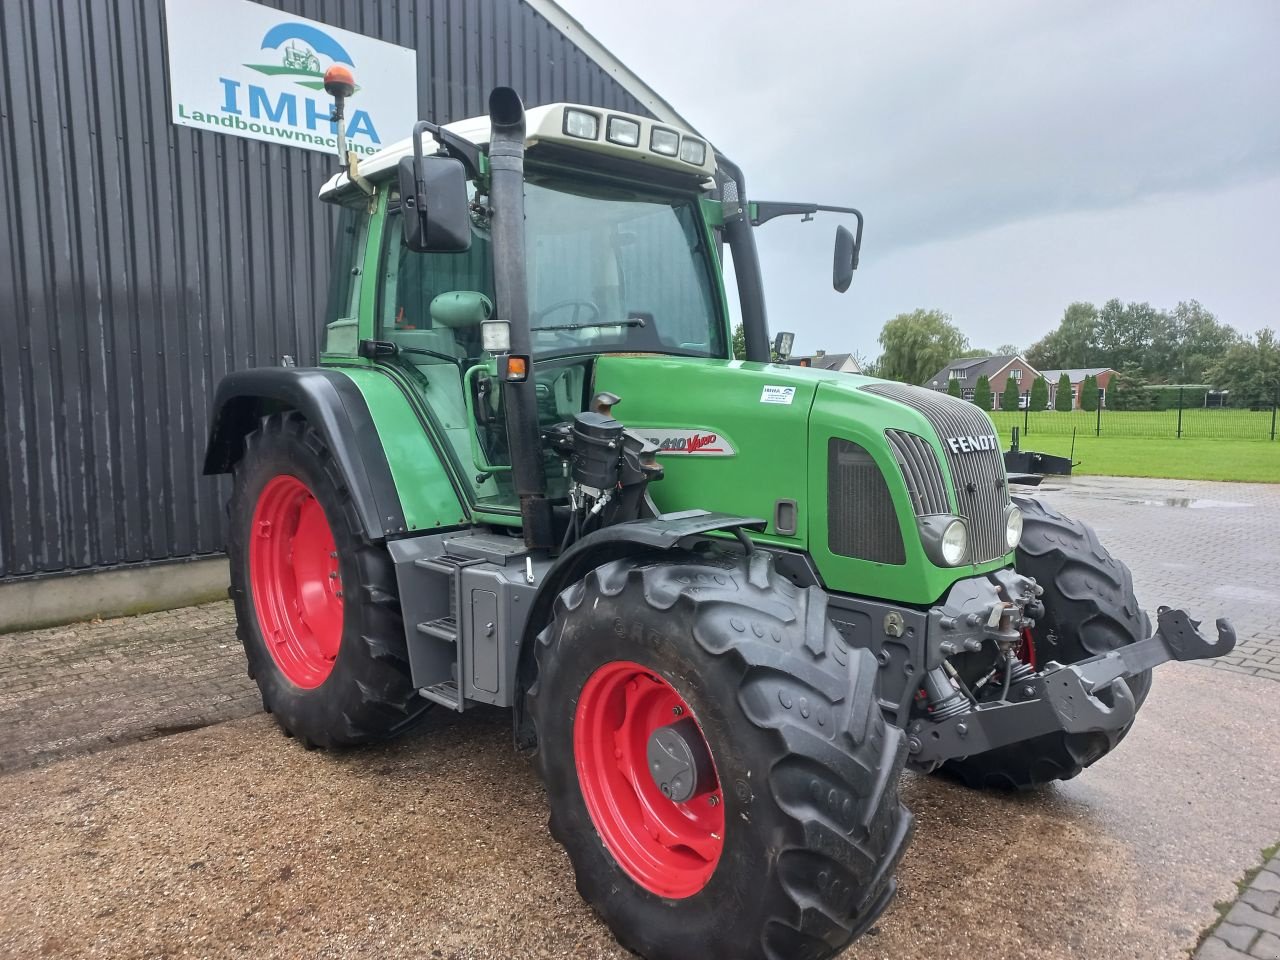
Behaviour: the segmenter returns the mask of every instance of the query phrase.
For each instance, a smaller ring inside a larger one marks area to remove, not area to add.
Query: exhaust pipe
[[[494,252],[494,287],[499,318],[507,321],[510,328],[510,355],[529,358],[525,381],[503,383],[507,432],[514,486],[519,497],[525,543],[528,548],[553,548],[552,513],[546,494],[546,481],[537,416],[535,376],[531,356],[531,340],[526,277],[524,193],[525,110],[518,94],[510,87],[496,87],[489,98],[491,132],[489,148],[491,224],[491,235]]]

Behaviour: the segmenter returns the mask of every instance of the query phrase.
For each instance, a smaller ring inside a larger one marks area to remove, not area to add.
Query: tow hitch
[[[917,720],[909,726],[909,747],[914,764],[930,768],[950,759],[972,755],[1058,730],[1074,733],[1119,730],[1132,722],[1136,709],[1131,692],[1121,681],[1172,660],[1184,661],[1220,657],[1230,652],[1236,644],[1235,629],[1226,617],[1216,620],[1217,640],[1206,639],[1199,631],[1200,621],[1192,620],[1184,610],[1158,607],[1157,630],[1152,637],[1067,666],[1050,661],[1041,672],[1022,679],[1003,701],[977,705],[959,717],[935,721]]]

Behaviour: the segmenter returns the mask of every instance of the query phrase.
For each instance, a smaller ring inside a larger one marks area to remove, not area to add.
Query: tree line
[[[1147,303],[1124,303],[1115,298],[1098,307],[1088,302],[1071,303],[1054,329],[1025,349],[1006,343],[994,351],[974,347],[948,314],[936,309],[921,309],[897,315],[885,324],[879,337],[882,354],[865,368],[871,375],[921,385],[955,358],[1020,354],[1036,369],[1104,367],[1116,370],[1108,397],[1109,406],[1158,406],[1161,386],[1196,385],[1225,392],[1226,401],[1233,406],[1271,404],[1280,396],[1280,346],[1274,330],[1268,327],[1251,336],[1242,335],[1195,300],[1180,302],[1172,310],[1158,309]],[[1042,400],[1034,384],[1029,399],[1034,410],[1047,406],[1047,386]],[[1070,403],[1070,383],[1057,392],[1058,404]],[[1082,389],[1082,403],[1096,402],[1097,390]]]

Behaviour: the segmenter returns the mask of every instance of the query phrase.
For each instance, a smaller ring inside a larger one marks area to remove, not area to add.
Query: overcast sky
[[[867,219],[861,266],[847,295],[830,290],[830,249],[835,221],[828,215],[810,223],[776,220],[758,231],[772,329],[797,331],[797,352],[853,350],[874,358],[881,324],[897,312],[932,306],[950,313],[976,346],[1027,345],[1052,328],[1071,300],[1138,299],[1164,308],[1193,297],[1243,332],[1280,322],[1280,0],[1008,2],[805,0],[766,4],[741,0],[646,0],[645,5],[559,0],[570,13],[743,169],[753,198],[816,201],[860,207]]]

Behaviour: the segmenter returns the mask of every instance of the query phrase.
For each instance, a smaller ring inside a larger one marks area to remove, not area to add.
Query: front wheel
[[[1044,615],[1031,632],[1030,652],[1039,667],[1050,661],[1069,664],[1145,639],[1151,633],[1149,620],[1135,598],[1130,570],[1103,547],[1092,527],[1058,513],[1035,498],[1016,497],[1024,518],[1024,532],[1014,560],[1017,572],[1035,579],[1043,589]],[[1055,732],[945,764],[943,769],[971,786],[1025,789],[1073,777],[1115,748],[1128,731],[1126,727],[1114,732],[1077,733]],[[1152,676],[1149,670],[1125,680],[1138,709],[1150,690]]]
[[[538,734],[538,765],[550,800],[552,833],[570,855],[580,893],[602,915],[622,944],[650,960],[719,956],[739,958],[826,958],[838,952],[877,918],[896,891],[894,871],[909,839],[913,818],[898,800],[898,780],[906,754],[903,733],[885,723],[874,694],[877,666],[869,651],[849,649],[826,618],[822,591],[802,590],[774,573],[769,556],[758,553],[752,562],[721,556],[621,560],[601,566],[562,594],[537,646],[538,678],[530,692],[530,711]]]

